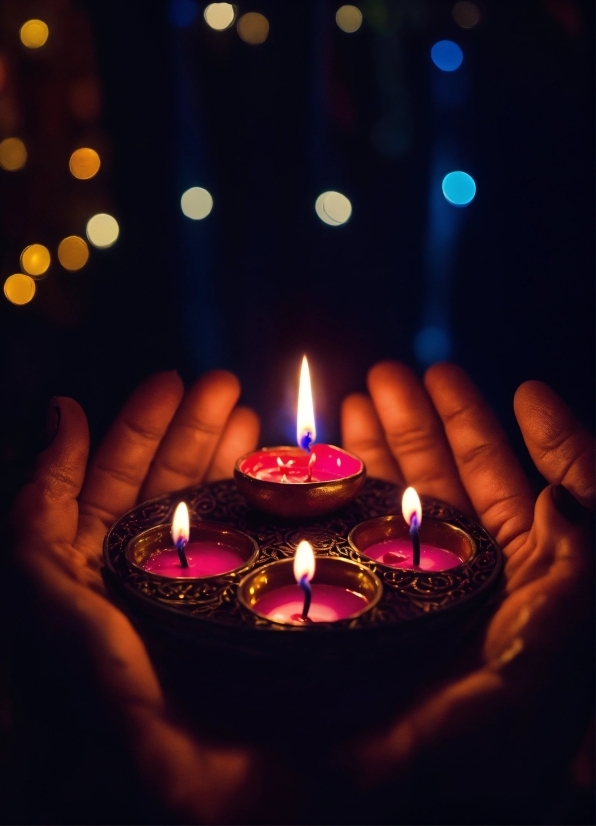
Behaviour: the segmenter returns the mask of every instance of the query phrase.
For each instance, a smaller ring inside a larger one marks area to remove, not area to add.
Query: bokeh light
[[[445,198],[452,204],[456,206],[466,206],[474,199],[476,192],[476,185],[474,179],[468,174],[462,171],[453,171],[445,176],[442,183],[442,188]]]
[[[192,187],[183,193],[181,200],[181,209],[185,216],[194,220],[200,220],[206,217],[211,212],[213,205],[213,199],[210,193],[205,189],[201,187]]]
[[[210,27],[216,30],[221,31],[227,29],[233,24],[235,16],[234,8],[232,4],[221,2],[223,3],[212,3],[207,6],[204,11],[204,16],[205,20]]]
[[[479,23],[481,16],[478,6],[474,3],[467,0],[459,0],[461,1],[454,4],[452,11],[452,15],[455,22],[461,27],[467,29],[473,28]]]
[[[414,342],[414,349],[417,359],[422,365],[426,366],[449,358],[452,351],[452,346],[451,339],[448,333],[440,327],[434,326],[428,326],[421,329],[416,336]]]
[[[71,156],[69,162],[69,168],[73,176],[78,179],[85,180],[92,178],[97,174],[101,164],[100,158],[97,152],[90,148],[81,148],[74,151]]]
[[[443,71],[448,72],[455,71],[461,66],[463,59],[463,53],[460,47],[452,41],[448,40],[442,40],[434,44],[431,50],[431,57],[434,64]]]
[[[269,32],[269,22],[265,16],[256,12],[250,12],[241,16],[237,24],[237,30],[241,39],[248,44],[253,45],[258,45],[263,43],[267,39]]]
[[[76,271],[84,267],[89,258],[89,251],[88,246],[84,239],[76,235],[66,237],[60,242],[57,252],[58,259],[63,268],[69,271]]]
[[[361,27],[363,18],[361,11],[355,6],[351,5],[345,5],[340,7],[336,13],[336,23],[341,30],[347,33],[352,33],[356,31]]]
[[[49,29],[46,23],[38,19],[31,19],[24,23],[20,30],[20,38],[24,46],[33,49],[37,49],[43,46],[47,41],[49,34]]]
[[[350,217],[352,212],[352,205],[348,198],[344,195],[335,191],[327,191],[320,194],[316,200],[315,205],[315,210],[319,218],[325,223],[331,226],[338,226],[345,223]]]
[[[48,270],[51,260],[51,256],[49,251],[43,244],[33,244],[26,247],[21,254],[20,263],[23,270],[28,274],[32,276],[41,276]]]
[[[0,167],[9,171],[16,171],[24,167],[27,160],[27,151],[23,141],[15,137],[9,137],[0,142]]]
[[[17,273],[8,277],[4,284],[4,293],[6,298],[12,303],[16,305],[23,305],[29,303],[34,297],[36,290],[36,286],[34,280],[28,275]]]
[[[107,248],[113,245],[117,239],[119,234],[119,227],[118,223],[114,217],[105,213],[100,213],[95,215],[88,221],[86,229],[87,237],[91,244],[98,248]]]
[[[177,28],[184,28],[190,26],[198,18],[198,8],[197,3],[193,0],[170,0],[168,11],[168,18],[171,25]]]

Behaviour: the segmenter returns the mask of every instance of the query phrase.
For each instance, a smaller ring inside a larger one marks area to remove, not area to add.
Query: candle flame
[[[297,583],[304,577],[309,581],[313,578],[315,571],[315,559],[312,547],[309,542],[303,540],[299,544],[295,553],[293,570]]]
[[[300,377],[298,398],[297,421],[297,441],[299,446],[305,449],[309,450],[311,444],[316,440],[316,434],[313,403],[309,370],[308,363],[305,355],[302,361]]]
[[[180,540],[188,541],[189,537],[189,515],[187,506],[184,502],[180,502],[175,511],[172,523],[172,537],[175,545],[177,545]]]
[[[416,491],[413,487],[408,487],[403,494],[402,503],[402,513],[407,524],[411,526],[414,518],[416,518],[416,523],[419,528],[422,520],[422,511],[420,499]]]

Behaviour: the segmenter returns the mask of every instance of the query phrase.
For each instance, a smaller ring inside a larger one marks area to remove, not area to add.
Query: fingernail
[[[552,487],[552,498],[555,506],[559,513],[566,519],[573,524],[580,524],[585,520],[586,511],[582,504],[561,484],[557,484]]]
[[[51,401],[48,410],[46,424],[46,432],[47,444],[50,445],[54,439],[58,431],[60,423],[60,409],[55,396]]]

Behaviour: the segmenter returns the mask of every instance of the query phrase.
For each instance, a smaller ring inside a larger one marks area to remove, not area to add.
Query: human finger
[[[232,477],[235,463],[239,457],[257,448],[260,425],[258,416],[252,409],[244,407],[237,407],[232,411],[205,477],[206,481],[214,481]]]
[[[342,442],[345,449],[355,454],[364,462],[368,475],[389,481],[402,486],[404,481],[398,466],[392,455],[386,442],[383,430],[376,413],[373,403],[366,394],[352,394],[344,399],[341,410],[341,420]]]
[[[141,498],[148,499],[168,491],[175,491],[202,481],[210,465],[230,415],[240,395],[240,386],[237,378],[227,371],[215,370],[201,376],[187,392],[158,450],[141,493]]]
[[[461,479],[476,512],[485,526],[495,537],[508,556],[513,553],[522,545],[526,532],[531,528],[533,511],[533,496],[531,488],[508,442],[505,432],[480,393],[466,373],[456,365],[444,363],[431,366],[425,376],[425,385],[442,420]]]
[[[394,362],[381,362],[371,369],[368,376],[369,390],[385,434],[386,440],[407,484],[413,486],[421,493],[444,500],[466,512],[472,512],[469,499],[459,479],[457,469],[440,420],[426,391],[414,373],[407,366]]]
[[[518,388],[514,398],[514,409],[525,443],[536,466],[549,483],[561,483],[587,507],[594,508],[594,437],[579,421],[559,396],[547,385],[538,381],[527,381]]]
[[[143,483],[159,445],[176,411],[183,393],[181,378],[174,372],[156,374],[141,384],[128,399],[100,445],[92,461],[80,499],[80,526],[77,544],[91,555],[98,555],[103,536],[114,521],[136,504]]]

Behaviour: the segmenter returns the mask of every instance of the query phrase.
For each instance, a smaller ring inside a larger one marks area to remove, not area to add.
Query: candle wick
[[[180,562],[182,568],[188,568],[189,566],[187,557],[185,551],[185,547],[188,541],[183,536],[176,542],[176,546]]]
[[[307,620],[310,607],[312,594],[311,587],[306,574],[300,578],[299,585],[304,593],[304,605],[301,617],[303,621]]]
[[[312,443],[313,443],[312,435],[312,431],[306,431],[300,439],[300,447],[308,453],[310,453]]]
[[[413,552],[413,567],[420,567],[420,540],[418,532],[418,522],[417,515],[412,513],[409,533],[412,540]]]

